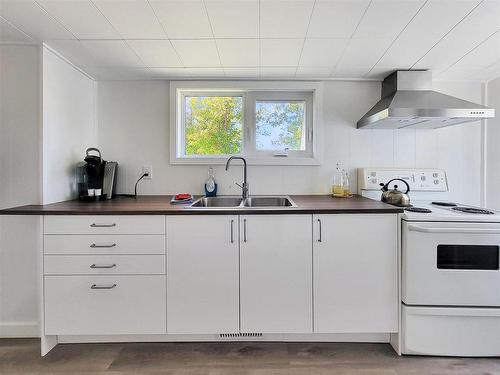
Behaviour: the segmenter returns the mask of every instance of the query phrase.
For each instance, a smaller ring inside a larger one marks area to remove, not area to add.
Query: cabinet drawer
[[[165,234],[165,217],[148,215],[140,216],[112,216],[108,215],[86,216],[63,215],[61,216],[46,216],[44,219],[44,234]]]
[[[151,276],[45,276],[44,294],[45,298],[45,335],[88,335],[125,334],[166,334],[166,286],[165,275],[153,275]]]
[[[165,274],[165,255],[48,255],[44,257],[44,274],[91,274]]]
[[[135,254],[165,254],[165,235],[44,235],[44,254]]]

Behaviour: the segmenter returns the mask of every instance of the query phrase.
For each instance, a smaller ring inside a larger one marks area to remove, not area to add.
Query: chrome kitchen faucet
[[[235,159],[239,159],[243,161],[244,167],[244,180],[242,185],[241,185],[237,183],[235,184],[242,188],[242,196],[243,200],[247,199],[249,196],[249,190],[247,180],[247,164],[245,158],[238,156],[231,156],[227,161],[225,169],[227,171],[232,160]]]

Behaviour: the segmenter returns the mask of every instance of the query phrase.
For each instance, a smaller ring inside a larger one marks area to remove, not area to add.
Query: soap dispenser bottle
[[[215,197],[217,194],[217,184],[215,180],[215,174],[214,169],[210,167],[208,171],[208,177],[206,181],[204,186],[205,194],[206,197]]]

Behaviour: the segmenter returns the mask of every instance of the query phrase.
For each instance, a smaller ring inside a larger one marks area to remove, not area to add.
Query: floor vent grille
[[[261,337],[264,335],[261,333],[223,333],[218,335],[221,338],[250,338]]]

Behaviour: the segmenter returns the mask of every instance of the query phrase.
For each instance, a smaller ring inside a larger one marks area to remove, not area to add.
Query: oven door
[[[403,221],[402,228],[402,299],[406,305],[500,306],[500,281],[499,260],[500,238],[500,223],[429,222],[409,222]]]

